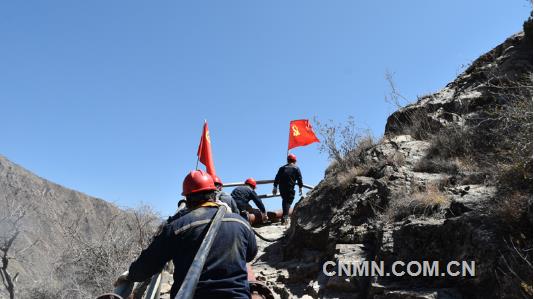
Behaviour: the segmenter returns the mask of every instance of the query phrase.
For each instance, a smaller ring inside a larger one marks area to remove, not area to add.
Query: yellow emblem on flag
[[[297,126],[295,125],[293,125],[292,128],[293,132],[293,136],[297,136],[301,135],[299,131]]]
[[[205,134],[206,139],[210,144],[211,142],[209,131],[206,131],[206,136]]]

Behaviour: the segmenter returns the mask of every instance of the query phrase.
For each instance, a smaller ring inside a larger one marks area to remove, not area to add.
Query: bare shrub
[[[32,207],[28,204],[23,204],[12,197],[2,194],[2,198],[0,204],[0,280],[5,291],[10,299],[14,299],[19,292],[16,287],[16,283],[19,273],[12,267],[13,263],[23,264],[27,263],[26,256],[37,242],[24,244],[24,240],[20,240],[19,236],[21,236],[25,229],[23,222],[27,211]]]
[[[508,230],[512,230],[516,228],[520,223],[524,221],[528,221],[529,216],[529,210],[532,214],[532,198],[518,191],[516,191],[506,195],[498,199],[494,206],[492,207],[493,211],[493,215],[497,216],[502,222],[504,220],[506,226],[508,226]]]
[[[496,275],[502,297],[532,298],[532,177],[532,76],[530,73],[527,80],[516,82],[501,81],[494,82],[498,87],[490,85],[495,93],[507,102],[505,105],[500,106],[492,116],[494,125],[488,129],[497,136],[496,146],[498,146],[495,156],[493,169],[498,191],[494,201],[494,205],[490,207],[492,216],[499,223],[502,230],[510,236],[504,240],[505,244],[497,264]]]
[[[365,130],[357,127],[353,117],[349,117],[345,123],[335,124],[331,119],[328,123],[324,123],[314,116],[314,122],[319,134],[324,138],[320,144],[319,149],[321,153],[327,153],[331,160],[331,164],[327,170],[327,174],[331,172],[335,173],[342,171],[348,170],[357,166],[361,166],[365,163],[361,158],[361,154],[375,145],[375,141],[369,130]]]
[[[458,157],[466,157],[470,155],[473,149],[472,141],[474,137],[473,132],[464,126],[456,125],[452,125],[441,130],[434,135],[431,140],[431,145],[428,152],[428,156],[433,157],[449,158]]]
[[[388,70],[386,70],[384,75],[385,79],[389,86],[389,94],[385,96],[385,101],[393,106],[397,110],[411,103],[409,100],[400,93],[396,85],[394,78],[394,73]]]
[[[483,85],[486,94],[493,99],[494,104],[477,117],[470,120],[470,128],[474,135],[472,139],[472,149],[480,162],[489,165],[494,165],[498,163],[509,165],[518,164],[526,165],[531,164],[532,156],[532,74],[529,73],[521,77],[513,79],[505,77],[500,77],[489,79]]]
[[[389,86],[389,94],[385,96],[385,101],[391,105],[397,110],[403,110],[402,115],[396,112],[392,114],[395,129],[392,128],[394,132],[398,134],[409,135],[418,140],[425,140],[431,137],[432,132],[440,125],[435,124],[428,115],[428,111],[423,107],[416,107],[414,106],[405,108],[406,105],[414,104],[401,94],[396,86],[394,79],[394,74],[389,71],[385,71],[385,79]],[[428,94],[417,98],[417,101],[433,97],[433,94]]]
[[[85,217],[81,215],[74,221],[59,220],[62,233],[67,243],[65,248],[55,266],[54,277],[48,280],[44,279],[38,287],[32,288],[27,292],[36,298],[73,298],[88,299],[109,291],[112,287],[113,282],[119,274],[127,270],[130,264],[149,243],[161,221],[160,217],[148,206],[142,206],[138,208],[116,213],[107,219],[102,219],[105,229],[96,239],[89,239],[84,232],[83,222]]]
[[[393,197],[379,219],[385,222],[399,221],[411,216],[428,216],[438,214],[443,214],[450,204],[450,199],[442,192],[437,184],[430,184],[423,190],[406,193]]]
[[[473,145],[472,141],[474,136],[473,132],[464,126],[454,125],[443,128],[431,137],[430,146],[425,156],[419,160],[414,167],[414,171],[432,173],[438,173],[457,174],[462,170],[466,170],[476,163],[472,161],[473,149]]]
[[[507,236],[503,241],[504,245],[499,257],[495,274],[499,287],[501,297],[532,298],[532,169],[532,74],[514,80],[507,78],[499,78],[490,80],[485,84],[490,94],[496,98],[497,104],[488,113],[486,120],[482,119],[475,125],[488,131],[479,148],[490,148],[484,162],[492,172],[498,191],[490,210],[492,216]]]
[[[402,127],[401,134],[409,135],[418,140],[428,140],[432,136],[432,132],[436,130],[436,124],[429,118],[428,113],[425,109],[412,109],[406,113],[407,119],[403,123]]]
[[[532,249],[531,240],[519,239],[513,236],[509,236],[503,239],[504,245],[497,262],[497,266],[495,272],[495,276],[499,285],[500,298],[532,298],[533,294],[532,285],[532,275],[533,271],[532,262]]]
[[[33,283],[31,287],[27,287],[24,291],[24,293],[28,298],[37,299],[53,299],[51,298],[62,299],[66,297],[62,296],[61,283],[53,279],[53,277],[45,277],[47,278],[42,278],[38,281]]]
[[[500,117],[500,125],[495,128],[493,132],[501,137],[502,150],[501,153],[504,157],[504,164],[501,168],[503,176],[499,177],[501,188],[507,190],[520,189],[532,194],[532,149],[533,145],[532,124],[533,111],[532,100],[532,85],[528,86],[524,85],[524,90],[518,93],[509,105],[505,106]],[[509,177],[512,171],[516,180],[510,182]],[[532,79],[532,74],[530,74],[530,83]]]

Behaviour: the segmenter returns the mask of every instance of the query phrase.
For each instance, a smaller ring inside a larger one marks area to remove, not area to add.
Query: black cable
[[[284,235],[280,237],[275,239],[271,239],[264,237],[258,233],[255,229],[252,228],[253,231],[255,235],[259,237],[261,239],[267,242],[275,242],[280,240],[284,238],[286,236]]]
[[[291,231],[289,235],[286,234],[287,230],[286,230],[282,236],[278,238],[272,239],[267,238],[258,233],[253,227],[252,229],[255,235],[259,237],[261,239],[267,242],[275,242],[281,240],[285,238],[290,239],[292,236],[295,230],[294,227]]]

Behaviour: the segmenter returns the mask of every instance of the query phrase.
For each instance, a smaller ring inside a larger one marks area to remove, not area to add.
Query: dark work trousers
[[[248,218],[247,213],[252,213],[253,211],[253,207],[247,202],[237,200],[235,201],[236,203],[239,211],[239,215],[248,221]]]
[[[280,193],[280,194],[282,198],[282,203],[283,217],[287,217],[289,213],[289,210],[293,201],[295,196],[295,192],[293,188],[293,190],[282,190],[281,188]]]
[[[242,211],[252,212],[253,210],[253,208],[248,202],[242,201],[238,199],[239,200],[235,200],[235,202],[239,211],[241,212]]]

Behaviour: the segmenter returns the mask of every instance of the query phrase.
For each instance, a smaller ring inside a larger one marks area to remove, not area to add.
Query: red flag
[[[210,135],[207,122],[205,122],[202,135],[200,141],[197,154],[199,161],[205,165],[207,173],[211,175],[216,175],[215,169],[212,156],[211,145]]]
[[[289,140],[288,145],[288,150],[292,148],[300,146],[304,146],[316,142],[320,142],[316,136],[308,120],[302,119],[304,120],[294,120],[290,122]]]

